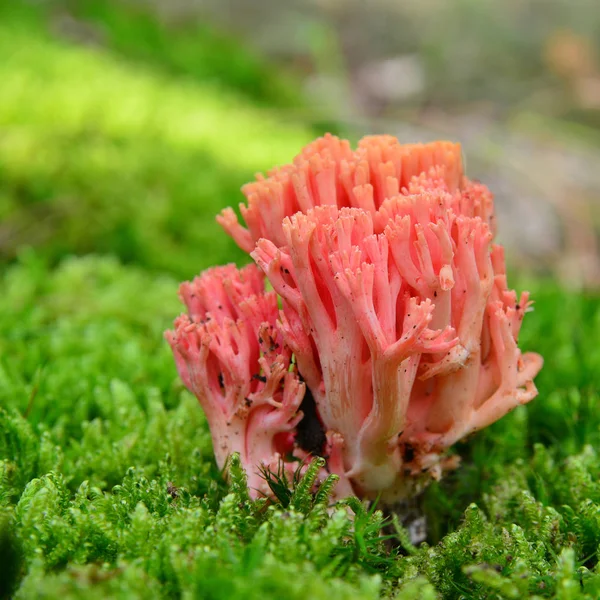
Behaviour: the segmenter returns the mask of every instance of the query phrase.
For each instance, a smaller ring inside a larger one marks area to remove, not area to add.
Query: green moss
[[[19,597],[114,597],[301,598],[375,598],[379,596],[405,598],[596,598],[600,588],[597,570],[600,535],[600,458],[597,451],[600,422],[593,393],[600,361],[594,340],[600,335],[597,298],[573,297],[551,284],[535,284],[536,311],[526,319],[522,344],[542,351],[549,360],[539,379],[540,397],[462,446],[463,467],[428,492],[425,505],[431,528],[430,545],[403,550],[404,534],[384,536],[382,515],[353,502],[329,515],[326,510],[328,484],[314,497],[307,478],[274,506],[248,500],[242,474],[235,465],[233,486],[227,489],[213,463],[210,436],[197,402],[180,386],[162,333],[178,310],[175,279],[120,265],[114,258],[91,257],[64,260],[57,269],[49,269],[41,257],[25,252],[18,264],[5,270],[0,290],[0,507],[13,547],[21,550],[26,567],[18,572]],[[586,325],[588,334],[579,338],[566,334]],[[553,318],[566,305],[559,324]],[[348,509],[356,514],[353,525],[347,516]]]
[[[151,63],[124,62],[100,48],[83,48],[49,34],[36,12],[9,7],[0,8],[0,77],[3,91],[0,97],[0,215],[3,221],[0,233],[0,256],[11,259],[23,243],[42,248],[52,261],[70,253],[109,252],[118,254],[123,260],[189,277],[208,265],[242,257],[231,241],[220,233],[213,216],[222,208],[244,200],[238,189],[258,171],[290,159],[312,135],[295,124],[284,125],[272,115],[207,77],[192,77],[157,68]]]

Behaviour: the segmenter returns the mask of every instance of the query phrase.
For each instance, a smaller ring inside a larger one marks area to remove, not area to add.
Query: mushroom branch
[[[522,354],[516,342],[524,315],[532,306],[527,293],[518,295],[508,288],[502,247],[492,244],[496,228],[492,195],[487,188],[464,177],[459,145],[448,142],[403,145],[390,135],[363,138],[354,152],[347,141],[328,135],[307,146],[291,164],[276,169],[243,188],[248,203],[239,205],[245,227],[230,208],[223,211],[217,221],[257,263],[237,271],[232,265],[209,270],[180,291],[190,315],[178,319],[175,332],[168,335],[183,382],[199,398],[210,424],[219,465],[231,451],[239,451],[249,473],[278,459],[293,461],[312,453],[327,457],[327,470],[340,476],[343,493],[394,501],[408,497],[458,463],[446,450],[460,439],[491,424],[538,393],[532,380],[542,367],[542,358],[534,353]],[[263,275],[274,291],[264,292]]]
[[[294,343],[297,336],[282,324],[282,331],[297,355],[299,365],[320,363],[321,377],[310,381],[320,417],[328,430],[341,434],[344,441],[345,471],[342,475],[350,478],[364,491],[379,491],[391,486],[402,464],[397,441],[406,424],[406,414],[421,355],[425,353],[442,353],[459,343],[451,326],[435,331],[429,328],[434,307],[430,300],[412,297],[390,252],[387,234],[373,234],[372,215],[360,209],[325,206],[285,219],[283,227],[289,253],[284,259],[285,250],[278,249],[268,240],[261,240],[252,255],[269,278],[275,290],[286,302],[283,313],[288,322],[299,318],[313,343]],[[282,262],[291,266],[282,271],[279,266]]]
[[[247,227],[243,228],[232,208],[225,208],[216,219],[243,250],[250,253],[260,238],[269,239],[279,246],[284,244],[283,217],[324,205],[361,208],[373,214],[386,198],[399,193],[402,188],[409,185],[413,177],[438,166],[445,167],[439,172],[448,188],[455,191],[462,176],[460,145],[448,142],[402,145],[393,136],[370,136],[362,139],[356,152],[352,151],[349,142],[328,134],[306,146],[290,165],[276,168],[269,172],[267,177],[257,175],[257,181],[245,185],[242,189],[248,204],[240,203],[239,208]]]
[[[211,432],[217,465],[223,468],[229,455],[237,451],[247,473],[250,490],[254,495],[267,492],[266,485],[260,474],[261,468],[277,468],[281,456],[292,449],[290,435],[303,415],[299,408],[305,388],[291,364],[291,355],[275,325],[278,313],[277,298],[273,292],[265,292],[262,274],[251,264],[238,271],[233,264],[208,270],[193,281],[181,284],[180,295],[189,312],[175,320],[175,329],[165,334],[172,348],[179,374],[184,384],[198,399],[206,415]]]

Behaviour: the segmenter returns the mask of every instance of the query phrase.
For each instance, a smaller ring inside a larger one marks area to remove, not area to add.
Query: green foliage
[[[289,159],[312,136],[298,126],[282,124],[263,109],[252,105],[208,75],[201,77],[202,64],[211,69],[211,55],[181,59],[197,65],[194,78],[182,68],[157,68],[160,58],[168,67],[179,54],[178,44],[191,45],[191,32],[172,36],[172,46],[147,16],[143,19],[110,11],[108,3],[77,3],[85,13],[115,27],[109,45],[121,46],[124,42],[119,28],[134,28],[142,56],[152,47],[152,58],[142,64],[119,61],[118,57],[92,46],[83,48],[49,34],[39,12],[19,3],[0,3],[0,78],[2,82],[0,105],[0,256],[12,258],[23,243],[41,248],[52,261],[71,253],[104,252],[116,253],[124,260],[190,278],[202,268],[242,257],[231,240],[221,232],[213,217],[223,206],[236,206],[243,198],[238,189],[257,172]],[[247,77],[261,79],[259,72]],[[157,36],[164,41],[155,46]]]
[[[90,256],[64,260],[58,268],[48,268],[45,260],[27,251],[16,265],[4,270],[0,290],[0,509],[3,534],[0,551],[12,558],[19,598],[44,597],[327,598],[597,598],[599,593],[598,550],[600,543],[600,456],[597,451],[600,422],[592,389],[600,366],[600,357],[593,340],[600,335],[597,299],[582,297],[575,299],[550,284],[536,284],[537,310],[527,318],[522,344],[542,351],[549,361],[539,379],[540,397],[461,447],[464,466],[428,492],[424,506],[430,525],[430,543],[415,548],[397,521],[391,524],[382,511],[351,499],[333,509],[328,503],[335,476],[318,482],[319,459],[303,468],[303,475],[266,474],[277,499],[250,501],[237,456],[229,460],[227,485],[213,463],[210,437],[197,401],[180,386],[162,333],[178,310],[175,280],[120,265],[115,259]],[[571,306],[551,328],[548,324],[566,302]],[[568,336],[585,322],[589,336]]]
[[[217,476],[209,459],[212,454],[210,437],[203,427],[204,420],[195,400],[183,392],[174,372],[170,353],[161,337],[179,308],[175,292],[176,282],[169,278],[150,279],[139,271],[125,270],[112,259],[87,258],[67,261],[49,278],[41,260],[26,254],[21,265],[6,271],[0,304],[0,457],[5,458],[3,494],[13,497],[21,492],[27,482],[52,470],[63,469],[69,486],[74,489],[87,479],[91,485],[104,488],[118,484],[132,464],[149,476],[161,471],[173,478],[184,477],[185,485],[195,493],[202,493],[206,482],[200,475]]]
[[[597,598],[600,587],[600,575],[598,571],[598,548],[600,544],[598,482],[591,483],[600,466],[600,456],[588,445],[583,452],[564,461],[555,461],[543,446],[537,446],[533,456],[528,462],[519,461],[505,469],[503,477],[481,501],[482,509],[473,504],[465,512],[463,521],[457,530],[448,534],[434,547],[423,546],[417,554],[407,559],[406,575],[414,573],[424,574],[446,598],[523,598]],[[534,494],[544,498],[544,502],[537,499]]]

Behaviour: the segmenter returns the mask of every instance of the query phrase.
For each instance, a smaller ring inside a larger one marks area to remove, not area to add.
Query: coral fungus
[[[257,263],[238,270],[232,266],[212,268],[191,283],[183,283],[180,293],[189,313],[176,321],[175,331],[167,333],[184,384],[199,398],[210,425],[218,464],[222,467],[229,452],[239,452],[255,493],[265,490],[258,471],[282,459],[290,466],[309,452],[326,456],[328,470],[340,476],[342,492],[394,501],[409,497],[456,462],[445,456],[446,449],[460,439],[496,421],[512,409],[531,400],[538,393],[532,380],[543,364],[540,355],[520,352],[516,343],[522,320],[530,305],[527,292],[519,297],[507,287],[502,247],[492,244],[495,228],[492,195],[485,186],[464,177],[459,145],[447,142],[404,146],[391,136],[366,137],[354,152],[347,141],[328,135],[307,146],[291,164],[276,169],[242,188],[248,202],[239,206],[246,228],[231,209],[225,209],[217,221]],[[263,273],[275,291],[264,292]]]
[[[287,439],[302,417],[299,407],[306,390],[296,372],[290,371],[291,353],[276,325],[278,310],[276,294],[264,291],[263,277],[256,266],[249,265],[240,270],[228,265],[207,270],[192,282],[181,284],[180,295],[189,312],[176,319],[174,331],[167,332],[167,338],[172,347],[179,373],[186,387],[197,396],[209,422],[217,464],[222,468],[229,454],[237,451],[249,476],[249,484],[253,490],[261,490],[264,484],[257,466],[277,467],[281,454],[294,442]]]

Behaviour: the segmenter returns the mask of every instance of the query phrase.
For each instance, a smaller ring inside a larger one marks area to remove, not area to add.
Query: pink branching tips
[[[257,468],[282,458],[291,462],[316,453],[326,457],[328,470],[340,475],[339,493],[396,500],[409,496],[458,462],[444,453],[452,444],[534,398],[537,392],[533,379],[543,364],[539,354],[522,354],[516,344],[523,317],[530,304],[527,292],[518,297],[507,285],[502,247],[493,245],[495,222],[492,196],[487,187],[464,178],[459,145],[446,142],[404,146],[391,136],[366,137],[354,152],[346,141],[328,135],[307,146],[292,164],[276,169],[243,188],[248,203],[240,205],[245,228],[229,208],[217,220],[257,264],[237,270],[232,266],[214,268],[180,289],[189,314],[177,320],[175,331],[168,334],[183,383],[198,397],[208,417],[219,466],[230,452],[239,451],[254,488],[262,490]],[[265,275],[274,291],[263,291]]]
[[[429,144],[401,145],[396,138],[389,136],[363,137],[356,152],[352,151],[348,142],[328,134],[307,146],[294,160],[293,164],[271,170],[267,178],[260,176],[257,181],[244,186],[242,190],[247,199],[247,204],[240,204],[240,210],[248,228],[242,226],[231,208],[225,209],[216,219],[245,252],[251,252],[259,238],[269,239],[279,246],[284,244],[282,225],[284,217],[319,206],[354,207],[373,213],[387,197],[397,194],[409,184],[413,178],[436,167],[440,168],[439,175],[452,193],[456,190],[462,178],[462,165],[459,145],[448,142],[436,142]]]
[[[277,299],[274,292],[264,292],[263,277],[253,264],[238,270],[232,265],[209,269],[192,282],[182,284],[180,294],[188,309],[188,315],[183,315],[175,321],[175,329],[165,334],[173,350],[179,374],[186,387],[197,397],[207,417],[211,431],[217,464],[222,468],[231,452],[239,452],[252,493],[265,492],[265,483],[260,476],[260,467],[276,465],[280,457],[293,449],[293,437],[289,437],[302,417],[299,406],[304,394],[304,385],[290,364],[291,354],[275,324],[278,314]]]

